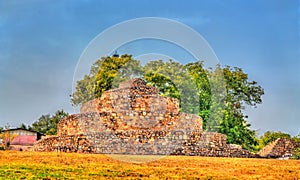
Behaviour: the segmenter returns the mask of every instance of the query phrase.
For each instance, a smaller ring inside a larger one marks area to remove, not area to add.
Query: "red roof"
[[[28,135],[20,135],[18,136],[12,140],[10,144],[13,145],[29,145],[29,146],[33,145],[37,138],[36,136]]]

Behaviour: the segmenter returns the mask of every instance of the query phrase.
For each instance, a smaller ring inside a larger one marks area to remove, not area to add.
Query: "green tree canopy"
[[[102,93],[107,90],[117,87],[119,83],[125,80],[129,79],[133,77],[139,77],[142,72],[143,71],[139,61],[134,60],[131,55],[126,55],[126,54],[119,57],[114,57],[106,56],[108,57],[103,57],[95,62],[92,66],[89,75],[85,75],[83,79],[79,81],[77,81],[76,90],[71,96],[71,101],[74,106],[80,105],[86,102],[95,98],[101,97]]]
[[[293,140],[299,144],[299,146],[295,151],[292,156],[291,159],[300,159],[300,134],[296,136],[293,137],[289,134],[278,131],[279,132],[270,131],[268,131],[264,133],[265,134],[261,136],[259,140],[259,145],[258,150],[262,149],[264,147],[275,140],[279,138],[287,138]]]
[[[26,125],[23,123],[18,127],[24,129],[28,129]]]
[[[29,129],[40,132],[47,135],[55,135],[57,132],[57,125],[60,120],[70,115],[62,110],[57,110],[54,115],[50,116],[50,114],[44,115],[41,116],[37,121],[32,124],[32,127],[29,127]]]
[[[92,67],[89,75],[87,75],[81,80],[77,82],[76,90],[72,95],[72,101],[73,105],[79,105],[94,98],[100,97],[103,92],[108,89],[117,87],[119,83],[133,77],[142,77],[150,85],[156,86],[158,88],[160,95],[176,98],[180,100],[181,111],[200,115],[203,119],[204,123],[203,128],[208,131],[215,131],[226,134],[228,143],[241,144],[244,148],[252,150],[256,146],[258,142],[254,131],[250,129],[250,125],[246,119],[248,118],[243,111],[246,106],[255,106],[262,103],[261,97],[264,93],[263,88],[254,81],[249,81],[248,76],[241,68],[227,66],[223,68],[218,64],[215,68],[205,69],[202,62],[189,63],[185,65],[171,60],[165,62],[161,60],[154,60],[147,63],[142,67],[139,61],[134,59],[129,55],[123,55],[120,57],[108,57],[102,58],[95,63]]]
[[[264,93],[263,88],[257,84],[257,82],[248,80],[248,75],[241,70],[243,69],[235,67],[233,69],[228,66],[226,66],[223,70],[225,82],[226,82],[226,98],[225,100],[226,110],[219,132],[226,134],[228,139],[226,140],[230,143],[234,143],[243,145],[246,149],[251,149],[254,147],[251,145],[257,145],[257,140],[255,137],[255,132],[249,128],[250,124],[247,123],[246,119],[249,116],[244,115],[243,111],[247,105],[256,107],[256,105],[262,103],[261,97]]]
[[[149,85],[153,85],[157,87],[159,91],[160,95],[171,97],[179,99],[181,111],[188,113],[198,114],[199,110],[199,98],[196,93],[197,93],[197,88],[185,66],[177,62],[170,60],[165,62],[161,60],[151,61],[144,65],[144,78],[148,83]]]
[[[286,138],[290,139],[292,137],[289,134],[281,132],[268,131],[266,132],[265,132],[263,136],[260,137],[260,143],[262,147],[266,146],[266,145],[275,140],[279,138]]]

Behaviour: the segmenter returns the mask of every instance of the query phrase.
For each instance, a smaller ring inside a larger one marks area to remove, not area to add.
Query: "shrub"
[[[298,147],[291,158],[292,159],[294,159],[299,160],[300,158],[300,147]]]

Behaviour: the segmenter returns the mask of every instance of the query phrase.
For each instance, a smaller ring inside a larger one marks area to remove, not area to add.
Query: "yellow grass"
[[[114,178],[133,178],[164,179],[168,178],[175,179],[263,179],[300,179],[300,161],[292,160],[258,159],[226,158],[195,157],[187,156],[167,156],[158,160],[145,163],[134,163],[122,162],[105,155],[97,154],[56,153],[23,152],[13,151],[0,151],[0,179],[20,179],[24,178],[33,179],[91,179]],[[148,158],[153,158],[153,156],[125,156],[123,157],[119,155],[117,158],[128,159],[137,159],[141,158],[144,160]]]

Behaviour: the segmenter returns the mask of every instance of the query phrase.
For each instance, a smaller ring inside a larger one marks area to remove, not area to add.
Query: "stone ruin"
[[[271,158],[277,158],[288,157],[292,156],[292,155],[299,146],[299,144],[293,140],[286,138],[279,138],[274,141],[268,144],[261,150],[258,153],[260,157]]]
[[[204,156],[227,157],[258,157],[237,145],[230,144],[226,144],[226,135],[214,132],[203,132],[202,127],[202,118],[196,115],[180,112],[179,105],[179,100],[158,95],[158,88],[146,85],[145,81],[137,78],[121,83],[117,89],[105,91],[100,98],[95,99],[83,104],[80,110],[80,114],[73,114],[62,120],[58,123],[57,132],[57,136],[50,136],[36,142],[33,148],[34,151],[49,151],[91,153],[116,154],[151,155],[191,155]]]

